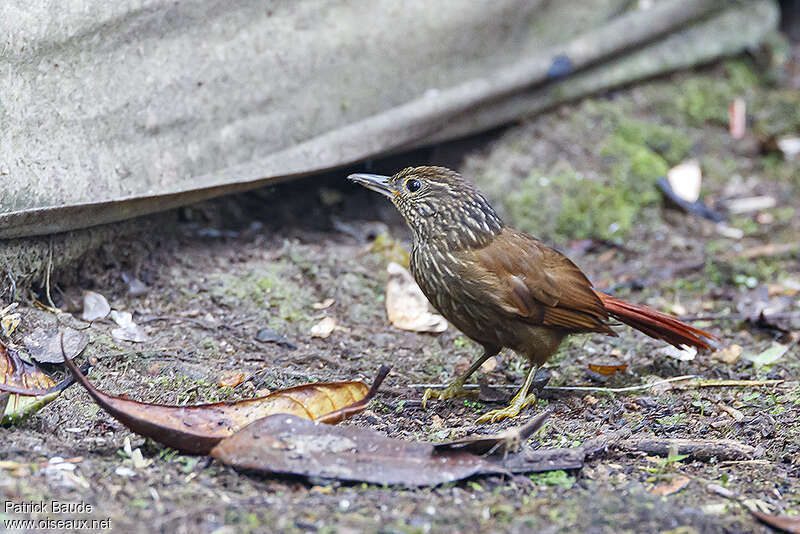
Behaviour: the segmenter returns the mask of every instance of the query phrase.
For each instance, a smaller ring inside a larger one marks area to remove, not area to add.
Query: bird
[[[651,337],[681,348],[711,349],[718,337],[682,322],[675,317],[646,306],[630,303],[598,290],[569,258],[532,236],[506,225],[484,196],[457,172],[444,167],[419,166],[406,168],[391,176],[358,173],[349,175],[347,179],[389,198],[404,218],[413,235],[409,267],[415,280],[434,308],[462,333],[483,348],[482,355],[462,374],[441,391],[425,390],[422,403],[431,398],[446,399],[468,395],[463,386],[468,378],[489,358],[508,348],[529,361],[530,367],[522,386],[507,407],[489,411],[478,419],[476,423],[489,423],[518,416],[523,409],[536,402],[536,393],[530,392],[537,369],[556,353],[566,336],[579,333],[599,333],[616,337],[613,321],[617,320]]]

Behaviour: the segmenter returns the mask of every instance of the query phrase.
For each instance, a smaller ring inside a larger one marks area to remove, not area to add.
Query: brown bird
[[[352,174],[347,178],[391,199],[414,233],[410,265],[413,276],[433,306],[460,331],[483,347],[483,355],[441,392],[426,391],[423,400],[433,397],[444,399],[464,395],[463,383],[486,360],[506,347],[527,358],[532,364],[522,387],[506,408],[490,411],[477,421],[487,422],[518,415],[521,410],[536,400],[535,394],[528,394],[537,369],[555,353],[566,336],[575,333],[596,332],[616,336],[609,324],[610,317],[616,319],[654,338],[663,340],[677,347],[686,346],[708,349],[714,336],[649,307],[629,303],[596,290],[581,270],[565,256],[533,237],[506,226],[481,193],[454,171],[441,167],[424,166],[405,169],[391,177],[367,174]]]

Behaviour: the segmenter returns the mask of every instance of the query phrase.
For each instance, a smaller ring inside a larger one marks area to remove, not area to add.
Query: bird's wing
[[[527,323],[590,331],[612,332],[605,323],[608,316],[604,306],[593,290],[591,284],[582,271],[565,256],[528,235],[506,229],[487,246],[481,249],[462,252],[474,260],[461,262],[464,277],[483,286],[486,294],[494,295],[496,305],[504,312],[522,319]]]

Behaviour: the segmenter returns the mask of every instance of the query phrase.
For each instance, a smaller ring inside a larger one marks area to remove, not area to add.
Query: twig
[[[617,388],[586,386],[545,386],[543,390],[558,391],[578,391],[615,393],[645,390],[668,383],[683,381],[695,379],[684,387],[691,388],[724,387],[745,387],[778,386],[787,381],[781,379],[763,380],[709,380],[701,379],[696,375],[684,375],[660,380],[647,384]],[[422,384],[412,384],[407,387],[420,388],[427,388],[444,389],[448,384],[424,383]],[[491,385],[497,389],[519,389],[522,385]],[[480,385],[472,384],[465,384],[463,389],[478,389]]]
[[[616,446],[624,451],[633,452],[643,452],[663,456],[668,456],[672,450],[680,454],[685,454],[699,460],[709,460],[713,458],[721,460],[748,460],[759,457],[764,453],[763,449],[750,446],[733,440],[723,439],[719,440],[670,438],[666,439],[658,438],[634,438],[619,442]]]
[[[684,315],[678,318],[683,321],[708,321],[731,320],[747,320],[754,317],[754,313],[717,313],[713,314],[704,314]],[[800,317],[800,311],[791,311],[787,312],[779,312],[771,314],[764,314],[760,316],[755,316],[756,319],[771,320],[790,319],[796,317]]]
[[[543,390],[560,391],[579,391],[602,392],[626,392],[631,391],[646,390],[656,386],[672,382],[683,381],[697,378],[697,375],[685,375],[683,376],[673,377],[642,385],[617,388],[585,386],[545,386]],[[427,383],[429,384],[412,384],[408,387],[419,388],[434,388],[443,389],[449,385],[443,384]],[[513,389],[519,389],[522,385],[493,385],[492,388]],[[474,384],[468,384],[463,386],[466,389],[478,389],[480,385]]]
[[[699,379],[693,385],[700,388],[705,387],[753,387],[774,385],[776,386],[785,382],[785,380],[778,379],[766,380],[705,380]]]
[[[603,387],[581,386],[545,386],[544,390],[565,391],[581,391],[604,392],[624,392],[646,390],[656,386],[679,381],[684,381],[697,378],[697,375],[685,375],[683,376],[673,377],[641,385],[616,388]]]
[[[46,273],[46,294],[48,302],[51,308],[58,309],[53,302],[51,296],[50,283],[50,279],[52,267],[53,245],[53,239],[50,235],[49,246],[48,263]]]
[[[13,274],[12,267],[9,263],[7,266],[7,272],[6,274],[10,282],[10,302],[14,302],[16,295],[16,283]]]

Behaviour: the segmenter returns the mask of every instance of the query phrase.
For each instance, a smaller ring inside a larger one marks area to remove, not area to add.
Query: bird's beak
[[[389,198],[393,198],[398,193],[395,187],[391,185],[389,181],[390,177],[381,175],[369,174],[350,174],[348,179],[361,185],[371,190],[379,193]]]

